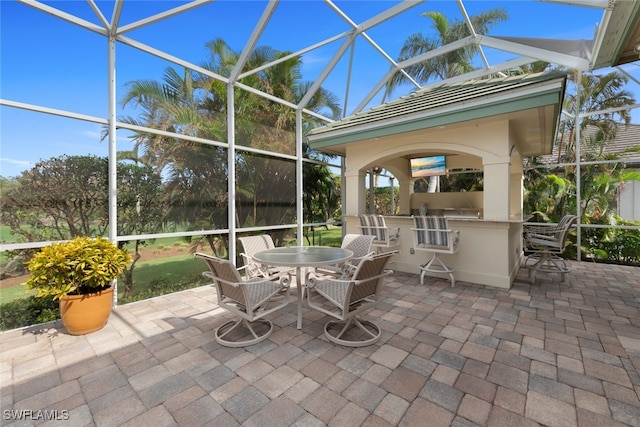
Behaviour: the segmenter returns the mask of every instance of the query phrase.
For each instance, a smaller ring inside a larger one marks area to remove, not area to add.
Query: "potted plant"
[[[43,248],[26,265],[31,274],[26,283],[27,290],[35,290],[38,297],[49,296],[59,300],[60,313],[63,324],[69,333],[73,335],[87,334],[99,330],[106,324],[112,308],[113,294],[112,281],[120,275],[131,260],[130,254],[124,250],[120,249],[112,242],[103,238],[79,237],[66,242],[53,244]]]

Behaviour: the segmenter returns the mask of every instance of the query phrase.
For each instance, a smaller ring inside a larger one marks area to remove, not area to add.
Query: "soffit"
[[[603,21],[600,25],[606,25],[602,38],[602,42],[596,57],[594,59],[592,66],[595,70],[606,67],[619,65],[637,61],[640,55],[640,49],[636,50],[636,46],[640,46],[640,2],[636,1],[620,0],[616,0],[611,11],[608,22]]]

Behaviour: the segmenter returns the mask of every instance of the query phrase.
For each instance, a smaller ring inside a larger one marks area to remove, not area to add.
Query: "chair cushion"
[[[416,233],[418,245],[431,246],[449,246],[449,241],[448,224],[445,217],[437,216],[415,216],[414,219],[415,227],[419,229],[429,229],[424,231],[418,230]]]
[[[385,241],[387,238],[387,231],[386,224],[383,217],[380,215],[361,215],[360,220],[362,228],[362,234],[369,235],[374,235],[376,240]]]

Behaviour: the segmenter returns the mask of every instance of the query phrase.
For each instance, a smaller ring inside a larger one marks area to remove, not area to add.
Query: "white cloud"
[[[0,176],[7,177],[15,177],[20,175],[22,171],[30,169],[34,166],[34,163],[24,160],[17,160],[12,158],[0,157]]]
[[[29,161],[19,160],[7,158],[0,158],[0,162],[5,163],[12,164],[10,165],[25,166],[33,166],[33,163]]]

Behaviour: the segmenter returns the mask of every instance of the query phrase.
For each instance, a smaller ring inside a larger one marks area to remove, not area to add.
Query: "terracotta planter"
[[[59,302],[59,308],[62,321],[69,334],[74,335],[82,335],[94,332],[103,328],[106,324],[112,309],[113,291],[113,287],[109,287],[108,289],[95,293],[83,295],[71,295],[61,298]]]

